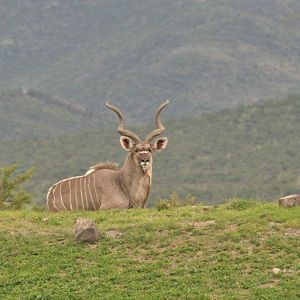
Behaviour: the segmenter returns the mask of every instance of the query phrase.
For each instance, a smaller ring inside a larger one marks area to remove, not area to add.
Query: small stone
[[[92,220],[88,219],[79,218],[78,220],[77,218],[75,229],[75,239],[78,241],[93,242],[98,241],[100,237],[100,233],[95,224]]]
[[[123,236],[123,233],[120,232],[115,230],[111,230],[106,232],[107,237],[114,238],[120,237]]]
[[[97,248],[97,244],[90,244],[88,245],[90,249],[96,249]]]
[[[278,275],[281,271],[281,269],[277,268],[273,268],[272,271],[275,275]]]
[[[286,231],[285,235],[290,236],[299,237],[300,235],[300,229],[292,228],[287,228],[287,233]]]
[[[213,207],[211,206],[204,206],[203,205],[202,210],[207,211],[211,210]]]
[[[199,228],[202,227],[211,225],[215,224],[215,220],[210,220],[208,221],[189,222],[185,223],[189,225],[191,226]]]
[[[47,217],[46,216],[43,220],[43,222],[48,222],[49,218]]]

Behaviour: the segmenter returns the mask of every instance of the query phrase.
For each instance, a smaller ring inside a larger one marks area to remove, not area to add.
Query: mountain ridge
[[[99,103],[103,106],[108,98],[129,112],[128,116],[136,121],[140,115],[144,114],[145,122],[149,122],[151,117],[144,111],[152,111],[165,99],[173,99],[172,114],[180,117],[232,107],[242,103],[249,104],[263,99],[282,98],[299,92],[300,44],[300,28],[299,24],[300,6],[299,1],[291,0],[284,2],[276,0],[262,2],[258,0],[251,1],[251,5],[246,1],[229,0],[225,1],[195,1],[185,2],[178,0],[143,2],[134,0],[122,1],[63,1],[37,2],[32,0],[12,5],[10,0],[4,0],[1,5],[0,20],[0,89],[4,90],[22,86],[68,99],[85,106],[89,110],[98,111]],[[104,116],[103,111],[99,111],[99,118]]]

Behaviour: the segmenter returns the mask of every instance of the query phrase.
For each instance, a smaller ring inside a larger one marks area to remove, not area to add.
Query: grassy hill
[[[145,210],[113,210],[94,213],[56,213],[18,211],[13,212],[5,211],[0,212],[0,236],[1,240],[0,263],[0,299],[100,299],[128,299],[292,299],[299,298],[299,233],[300,229],[299,216],[300,208],[285,210],[276,205],[243,200],[235,200],[205,211],[201,206],[188,207],[167,211]],[[74,223],[78,217],[86,217],[94,220],[101,233],[101,241],[95,244],[79,244],[74,241]],[[106,235],[111,229],[122,234],[114,238]],[[278,274],[274,273],[273,268],[279,268]]]
[[[34,90],[20,90],[13,90],[0,93],[0,135],[1,141],[10,140],[16,142],[26,139],[45,138],[50,138],[54,136],[70,133],[78,132],[84,128],[100,127],[101,122],[92,111],[87,110],[84,106],[63,98],[49,96]]]
[[[145,111],[152,111],[159,102],[166,98],[172,99],[175,104],[172,108],[172,114],[181,115],[215,110],[242,103],[251,103],[261,99],[277,98],[299,92],[300,44],[300,34],[299,17],[300,5],[298,0],[280,1],[247,1],[190,1],[172,0],[138,1],[134,0],[120,1],[115,0],[87,1],[20,1],[2,0],[1,4],[0,27],[0,89],[4,90],[24,86],[69,99],[98,111],[99,101],[103,102],[109,97],[126,107],[133,118],[138,119],[141,114],[145,120],[150,120]]]
[[[163,120],[166,126],[169,143],[167,150],[155,156],[153,185],[150,206],[159,198],[167,197],[172,191],[176,191],[181,195],[192,193],[197,196],[198,201],[213,203],[235,196],[260,198],[273,200],[283,195],[293,193],[300,193],[300,180],[299,175],[300,149],[300,97],[294,97],[284,100],[268,101],[248,106],[241,106],[234,110],[225,110],[215,113],[205,114],[201,117],[177,120]],[[83,174],[88,167],[100,161],[110,160],[122,163],[126,154],[121,149],[119,143],[119,136],[114,125],[89,131],[49,138],[28,139],[21,142],[14,141],[0,144],[0,160],[2,165],[19,163],[23,168],[36,165],[36,173],[29,185],[29,190],[35,194],[35,202],[44,204],[47,191],[52,184],[64,178]],[[145,136],[147,131],[154,125],[146,127],[132,128],[137,131],[141,137]]]

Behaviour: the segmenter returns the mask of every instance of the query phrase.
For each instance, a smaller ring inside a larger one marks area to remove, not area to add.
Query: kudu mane
[[[100,162],[93,166],[89,167],[89,168],[85,174],[86,175],[90,174],[99,170],[101,170],[105,169],[117,171],[120,170],[120,167],[118,163],[107,161],[109,162]]]

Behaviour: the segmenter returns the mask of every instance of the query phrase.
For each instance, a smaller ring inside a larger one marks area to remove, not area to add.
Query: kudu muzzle
[[[145,170],[149,167],[151,158],[151,156],[149,152],[150,151],[142,151],[138,153],[138,159],[139,163],[143,170]]]

